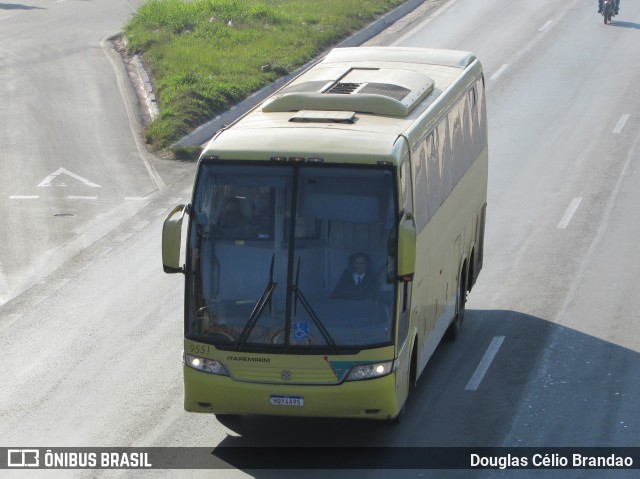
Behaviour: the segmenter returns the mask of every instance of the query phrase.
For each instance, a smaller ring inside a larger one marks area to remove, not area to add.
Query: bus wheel
[[[454,319],[448,328],[445,334],[446,339],[452,341],[458,338],[463,320],[464,320],[466,297],[466,290],[464,278],[465,278],[465,274],[463,274],[460,279],[456,296],[456,314]]]

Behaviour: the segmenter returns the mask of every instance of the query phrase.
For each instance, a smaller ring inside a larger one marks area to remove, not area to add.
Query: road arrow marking
[[[62,174],[65,174],[81,182],[90,187],[97,188],[101,186],[90,181],[63,168],[60,168],[45,178],[37,187],[45,187],[52,186],[53,181]]]

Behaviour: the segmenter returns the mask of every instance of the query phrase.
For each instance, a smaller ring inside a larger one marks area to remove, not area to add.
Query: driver
[[[368,300],[374,300],[378,294],[379,286],[374,273],[370,271],[369,266],[370,262],[367,254],[361,252],[350,255],[349,262],[349,267],[344,271],[331,296],[331,297],[337,299]]]

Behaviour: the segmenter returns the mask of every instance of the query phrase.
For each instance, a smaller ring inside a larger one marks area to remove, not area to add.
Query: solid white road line
[[[13,195],[8,197],[11,199],[38,199],[39,197],[40,196],[34,195],[30,195],[32,196],[26,195]]]
[[[477,390],[481,382],[489,368],[499,349],[505,338],[504,336],[495,336],[493,339],[473,375],[466,386],[464,390]]]
[[[574,198],[570,204],[561,220],[557,226],[557,228],[561,229],[565,229],[568,225],[579,206],[583,198]]]
[[[0,306],[6,302],[10,299],[10,293],[8,283],[2,269],[2,265],[0,263]]]
[[[396,46],[400,45],[408,38],[424,28],[430,22],[457,2],[457,0],[451,0],[442,6],[424,20],[417,25],[408,32],[395,40],[389,45]]]
[[[150,156],[139,138],[138,131],[138,115],[132,106],[131,95],[129,88],[130,81],[126,72],[121,65],[121,60],[113,48],[110,47],[110,42],[107,38],[99,42],[106,56],[112,65],[116,76],[118,86],[127,114],[129,121],[130,129],[140,157],[146,169],[151,180],[156,186],[158,190],[162,190],[166,185],[148,157]]]

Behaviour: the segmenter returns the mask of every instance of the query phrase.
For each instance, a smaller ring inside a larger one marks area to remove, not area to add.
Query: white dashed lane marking
[[[630,116],[630,114],[623,114],[615,126],[612,132],[612,133],[617,134],[621,132]]]
[[[465,388],[465,390],[469,390],[473,391],[477,390],[480,384],[488,370],[499,349],[505,338],[504,336],[495,336],[493,339],[474,373]]]
[[[573,217],[579,206],[583,198],[574,198],[565,212],[561,220],[557,226],[558,229],[565,229]]]

